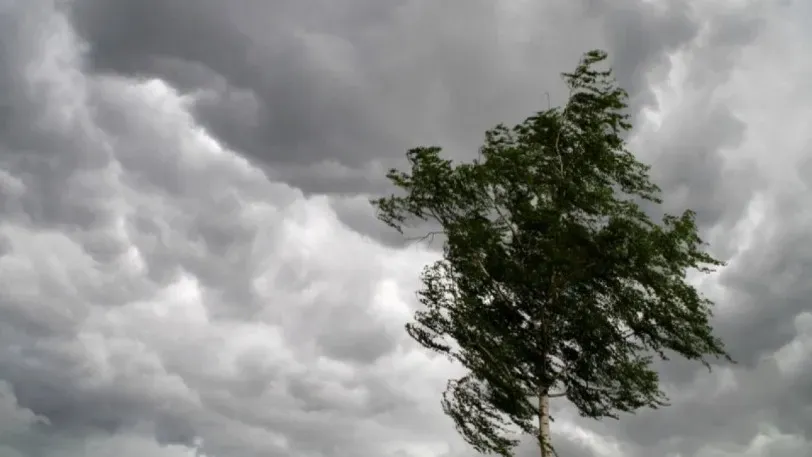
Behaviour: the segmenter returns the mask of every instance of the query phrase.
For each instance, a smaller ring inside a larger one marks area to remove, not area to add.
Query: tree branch
[[[412,245],[417,244],[428,239],[430,245],[434,240],[435,235],[442,235],[446,233],[443,231],[431,231],[426,234],[422,236],[410,237],[404,238],[408,241],[413,241]]]
[[[559,146],[560,137],[562,132],[566,125],[568,112],[570,107],[570,101],[575,91],[575,87],[572,87],[569,92],[567,105],[564,108],[561,115],[562,121],[563,121],[561,127],[557,133],[555,141],[554,148],[558,158],[559,164],[560,177],[563,179],[564,177],[564,168],[562,155]]]
[[[493,206],[493,208],[499,216],[502,221],[509,229],[512,235],[514,240],[518,238],[517,233],[513,226],[513,225],[501,211],[495,197],[495,189],[493,197],[486,189],[485,194],[487,195]]]

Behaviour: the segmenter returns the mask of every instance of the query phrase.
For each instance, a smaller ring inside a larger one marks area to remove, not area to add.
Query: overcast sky
[[[459,369],[415,347],[402,330],[414,309],[418,270],[437,255],[423,246],[407,247],[375,220],[366,198],[387,189],[383,170],[400,163],[408,146],[439,144],[455,157],[474,155],[486,129],[499,122],[514,123],[564,97],[559,72],[571,70],[584,50],[606,48],[621,84],[630,92],[636,128],[628,141],[664,189],[667,208],[695,208],[712,250],[730,263],[699,286],[718,303],[715,325],[739,364],[708,370],[678,361],[661,367],[663,381],[673,406],[601,423],[578,418],[565,404],[555,404],[554,438],[561,457],[798,457],[812,456],[812,157],[810,150],[812,112],[811,1],[788,0],[0,0],[0,454],[4,457],[473,457],[441,411],[439,399],[446,380]],[[537,455],[531,444],[520,448],[520,457]]]

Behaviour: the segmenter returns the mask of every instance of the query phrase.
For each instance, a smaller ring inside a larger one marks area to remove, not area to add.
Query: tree
[[[586,53],[573,73],[562,74],[571,94],[563,108],[549,108],[508,129],[503,123],[488,131],[478,159],[462,164],[441,157],[440,147],[421,147],[407,151],[409,171],[390,170],[387,176],[402,193],[373,200],[379,219],[401,232],[415,219],[438,224],[444,237],[442,259],[424,269],[419,297],[422,306],[406,329],[415,341],[464,365],[468,374],[449,383],[441,404],[465,440],[480,452],[512,456],[520,433],[532,434],[537,440],[543,457],[551,457],[549,399],[564,397],[584,416],[595,419],[610,418],[645,407],[656,408],[668,404],[651,363],[658,357],[667,360],[670,354],[701,362],[710,370],[710,356],[733,362],[709,324],[713,304],[685,280],[689,269],[705,273],[723,264],[704,251],[692,210],[677,216],[667,214],[656,224],[641,208],[641,203],[661,204],[660,189],[649,180],[649,168],[626,150],[622,134],[631,128],[625,111],[627,94],[617,86],[611,71],[596,68],[607,56],[598,50]]]

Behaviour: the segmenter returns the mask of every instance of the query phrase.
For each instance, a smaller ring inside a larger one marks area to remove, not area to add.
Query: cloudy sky
[[[719,303],[715,324],[740,364],[713,370],[677,362],[662,366],[663,382],[674,406],[602,423],[580,419],[564,404],[556,404],[555,441],[562,457],[643,457],[812,456],[812,281],[812,160],[809,123],[812,118],[812,58],[807,48],[812,2],[797,0],[0,0],[0,454],[4,457],[282,457],[472,457],[440,410],[439,397],[447,378],[459,370],[415,347],[401,330],[414,309],[417,273],[436,253],[422,246],[406,246],[376,221],[366,199],[387,189],[382,170],[400,163],[407,147],[439,143],[455,158],[474,154],[485,129],[498,122],[515,122],[563,98],[559,72],[572,69],[583,50],[607,49],[621,84],[629,90],[636,124],[629,146],[652,166],[669,208],[695,208],[713,250],[730,264],[700,286]],[[520,457],[536,455],[532,446],[523,446]]]

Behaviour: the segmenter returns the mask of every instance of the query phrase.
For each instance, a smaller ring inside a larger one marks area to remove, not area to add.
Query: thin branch
[[[405,238],[408,241],[413,241],[412,245],[417,244],[428,239],[429,241],[429,246],[433,242],[436,235],[442,235],[446,233],[443,231],[431,231],[426,234],[422,236],[410,237]]]
[[[564,173],[563,160],[559,145],[561,134],[563,130],[566,125],[567,120],[567,116],[570,106],[570,102],[575,91],[575,87],[572,87],[569,92],[568,97],[568,102],[562,111],[561,117],[563,122],[561,127],[557,133],[555,142],[554,149],[558,157],[560,174],[562,179],[564,178]]]
[[[493,197],[487,190],[485,193],[487,195],[493,206],[493,208],[499,216],[502,221],[509,229],[513,237],[513,240],[515,240],[519,237],[517,233],[513,226],[512,222],[508,220],[506,216],[501,211],[495,197],[495,189]]]

